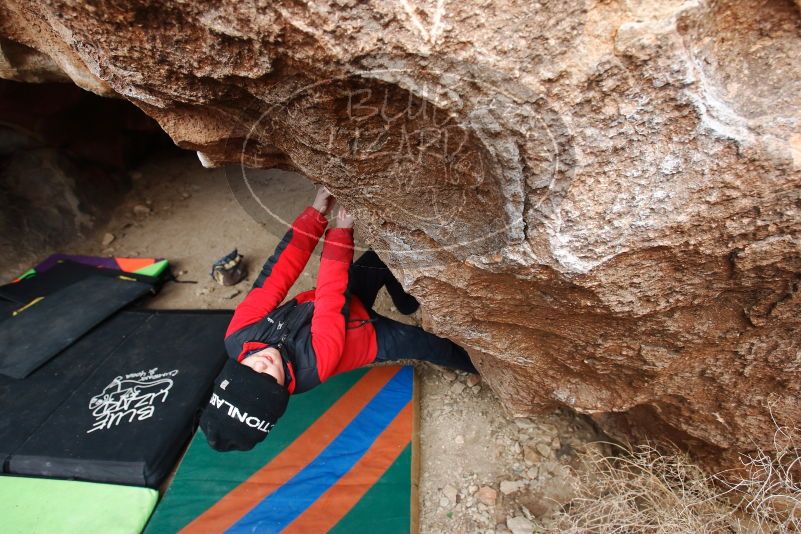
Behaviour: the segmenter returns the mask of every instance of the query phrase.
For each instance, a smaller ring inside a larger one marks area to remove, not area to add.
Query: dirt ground
[[[481,382],[481,378],[425,365],[418,365],[421,390],[421,413],[420,532],[512,532],[516,534],[546,530],[550,514],[571,496],[572,475],[568,466],[576,465],[575,452],[600,437],[584,419],[562,411],[533,418],[509,418],[491,389]],[[261,265],[279,241],[278,224],[260,225],[231,189],[231,181],[241,169],[204,169],[192,153],[156,155],[131,173],[134,187],[106,224],[98,224],[91,234],[63,250],[81,254],[167,257],[180,283],[168,283],[149,305],[158,308],[233,308],[240,302]],[[248,178],[261,200],[289,221],[311,202],[315,186],[298,175],[279,171],[249,171]],[[236,248],[244,254],[249,268],[249,278],[234,287],[221,287],[212,281],[208,272],[214,260]],[[23,271],[38,259],[27,254],[5,261],[1,273],[6,278]],[[314,287],[317,262],[314,256],[290,294]],[[395,312],[386,293],[377,301],[376,311],[400,320],[418,321],[417,317],[404,318]],[[42,258],[53,251],[42,251]]]

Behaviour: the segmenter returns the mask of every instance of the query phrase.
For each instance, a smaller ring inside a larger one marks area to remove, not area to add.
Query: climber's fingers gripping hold
[[[343,206],[340,206],[336,217],[336,228],[352,228],[354,223],[354,219],[351,213],[346,210]]]
[[[323,215],[327,215],[331,210],[335,202],[335,198],[325,186],[320,186],[317,191],[315,200],[311,206]]]

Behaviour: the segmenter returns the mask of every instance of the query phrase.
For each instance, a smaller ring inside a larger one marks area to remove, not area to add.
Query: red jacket
[[[326,233],[317,280],[317,288],[298,294],[287,303],[279,307],[303,270],[327,225],[325,217],[312,207],[307,207],[295,221],[264,266],[252,289],[236,310],[227,330],[225,344],[230,357],[241,361],[249,352],[273,345],[281,350],[287,372],[286,384],[290,393],[306,391],[332,376],[373,362],[377,352],[376,335],[367,310],[357,297],[348,295],[348,275],[353,256],[353,229],[333,228]],[[286,323],[291,324],[290,340],[280,335],[287,330]]]

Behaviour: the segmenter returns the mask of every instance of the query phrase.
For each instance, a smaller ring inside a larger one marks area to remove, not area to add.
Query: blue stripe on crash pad
[[[355,463],[363,456],[377,438],[411,399],[412,389],[413,369],[408,366],[403,368],[386,384],[343,431],[311,462],[294,477],[267,497],[225,532],[233,534],[252,532],[278,532],[287,526],[352,468]]]

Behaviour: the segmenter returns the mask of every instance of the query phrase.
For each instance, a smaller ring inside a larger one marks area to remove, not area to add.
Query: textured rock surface
[[[467,2],[426,1],[358,2],[181,2],[166,7],[158,2],[7,0],[0,8],[0,76],[24,80],[65,78],[93,92],[125,96],[155,118],[181,147],[199,151],[205,165],[241,162],[248,166],[290,166],[331,187],[359,216],[359,229],[424,303],[431,329],[467,345],[487,381],[514,411],[525,412],[563,405],[595,415],[607,430],[657,435],[694,445],[700,454],[740,451],[771,442],[773,422],[799,423],[801,216],[801,20],[798,4],[789,1],[695,2]]]

